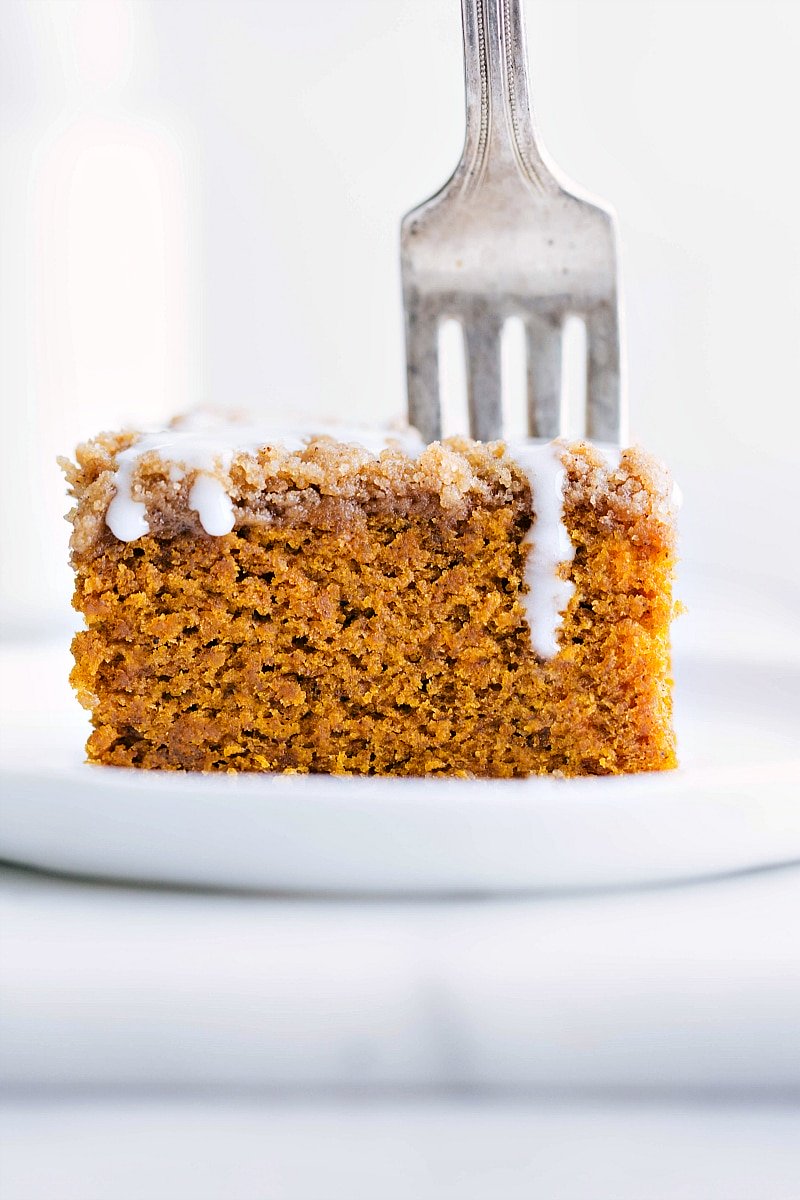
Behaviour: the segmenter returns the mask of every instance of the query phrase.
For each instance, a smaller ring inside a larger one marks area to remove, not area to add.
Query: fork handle
[[[512,155],[523,174],[537,190],[546,190],[553,179],[543,160],[537,141],[530,105],[524,23],[520,0],[462,0],[462,16],[465,68],[466,108],[466,136],[461,165],[469,183],[480,181],[490,157]]]

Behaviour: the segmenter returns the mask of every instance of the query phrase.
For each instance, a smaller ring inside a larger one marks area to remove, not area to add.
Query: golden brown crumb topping
[[[310,524],[329,530],[342,529],[379,515],[426,516],[451,523],[463,521],[476,506],[492,509],[509,506],[518,514],[532,520],[534,505],[528,478],[504,442],[482,443],[458,437],[430,445],[416,458],[397,446],[375,455],[355,445],[320,436],[298,451],[275,446],[235,455],[224,482],[234,504],[235,527]],[[568,481],[565,496],[565,516],[577,506],[589,505],[606,525],[624,527],[634,541],[671,543],[675,533],[671,478],[660,462],[636,447],[623,451],[618,469],[611,469],[602,454],[588,443],[564,444],[562,455]],[[74,523],[71,544],[74,556],[91,555],[113,538],[104,520],[114,494],[118,455],[136,442],[135,432],[103,434],[77,447],[75,462],[60,460],[76,503],[68,518]],[[178,472],[153,450],[140,458],[132,477],[132,498],[145,504],[151,532],[162,539],[186,533],[207,537],[188,501],[195,475],[193,471]]]

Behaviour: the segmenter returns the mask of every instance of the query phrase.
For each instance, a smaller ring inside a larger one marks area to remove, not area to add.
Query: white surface
[[[760,1098],[800,1095],[800,943],[800,869],[792,868],[680,887],[614,894],[503,899],[338,900],[167,892],[76,883],[5,870],[0,876],[0,1078],[6,1086],[30,1089],[242,1089],[393,1089],[452,1088],[564,1091],[571,1094],[611,1091]]]
[[[3,1200],[746,1200],[795,1200],[800,1192],[800,1119],[797,1109],[630,1104],[566,1106],[557,1102],[392,1101],[288,1103],[206,1103],[157,1100],[71,1104],[57,1103],[0,1109]]]
[[[683,766],[679,771],[621,778],[510,781],[400,780],[290,776],[190,775],[87,767],[81,760],[85,723],[67,687],[68,656],[49,647],[1,651],[5,704],[1,766],[0,855],[8,860],[72,873],[155,882],[310,891],[447,892],[612,886],[681,879],[800,859],[800,768],[794,700],[800,693],[800,662],[766,676],[761,660],[690,660],[677,670],[682,683]]]

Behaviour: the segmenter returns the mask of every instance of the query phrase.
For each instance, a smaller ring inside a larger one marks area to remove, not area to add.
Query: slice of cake
[[[90,762],[140,768],[418,775],[521,776],[552,772],[568,775],[621,773],[674,767],[669,644],[675,542],[673,488],[663,467],[637,448],[609,455],[585,443],[506,446],[455,439],[424,447],[415,436],[341,431],[309,435],[187,420],[158,433],[103,435],[77,449],[76,462],[63,464],[74,496],[72,554],[76,577],[75,603],[87,626],[75,637],[72,682],[94,725],[86,750]]]

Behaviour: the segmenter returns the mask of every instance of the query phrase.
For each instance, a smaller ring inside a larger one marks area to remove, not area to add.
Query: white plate
[[[781,662],[746,658],[746,644],[738,643],[730,657],[679,654],[676,665],[682,768],[676,772],[620,778],[506,781],[395,780],[289,776],[198,776],[89,767],[81,762],[86,724],[65,683],[70,661],[65,650],[45,646],[5,649],[0,657],[6,703],[0,771],[1,790],[0,857],[32,866],[83,875],[187,885],[304,891],[445,893],[618,886],[679,880],[800,860],[800,766],[797,711],[800,694],[800,657]]]

